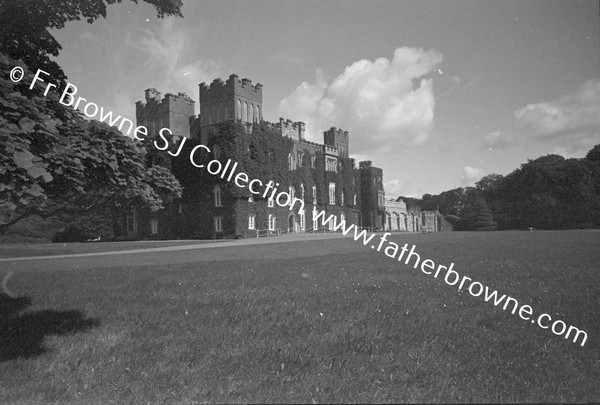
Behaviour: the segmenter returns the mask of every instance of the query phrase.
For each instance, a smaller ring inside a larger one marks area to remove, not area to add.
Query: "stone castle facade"
[[[350,134],[346,131],[333,127],[323,133],[323,143],[311,142],[305,138],[305,123],[282,118],[276,123],[265,122],[262,113],[263,86],[233,74],[225,81],[216,78],[210,85],[202,82],[199,86],[200,115],[194,116],[194,101],[184,93],[161,95],[156,89],[146,89],[145,100],[136,102],[136,125],[144,125],[151,136],[156,136],[161,128],[169,128],[177,142],[185,138],[210,147],[213,159],[238,161],[249,169],[271,164],[281,180],[280,189],[289,190],[289,194],[299,198],[305,203],[303,209],[280,207],[271,200],[241,193],[216,179],[207,178],[211,174],[190,174],[191,164],[174,165],[172,169],[184,187],[184,196],[171,207],[159,212],[146,212],[132,209],[123,220],[124,233],[130,238],[194,238],[254,237],[272,234],[328,231],[315,220],[316,211],[322,210],[357,226],[380,230],[405,231],[437,230],[436,213],[406,212],[406,206],[397,208],[385,199],[382,169],[373,166],[371,161],[360,162],[357,168],[350,156]],[[276,156],[266,155],[255,148],[265,148],[264,140],[254,138],[266,132],[277,135],[266,144],[282,144],[286,155]],[[237,136],[227,137],[222,133],[226,123],[233,123],[243,130]],[[287,160],[283,169],[280,160]]]

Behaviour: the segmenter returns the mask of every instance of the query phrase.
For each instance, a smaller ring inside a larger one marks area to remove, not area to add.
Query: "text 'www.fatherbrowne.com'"
[[[534,312],[532,307],[528,305],[520,305],[517,300],[504,294],[500,295],[496,289],[492,291],[489,287],[466,276],[461,276],[457,271],[453,270],[454,262],[448,266],[440,265],[436,266],[433,260],[427,259],[421,261],[421,257],[415,250],[415,245],[410,246],[406,242],[401,248],[398,244],[387,240],[391,233],[384,233],[370,245],[371,242],[377,235],[364,229],[360,229],[354,224],[347,226],[345,219],[339,221],[335,215],[329,215],[326,219],[326,211],[320,211],[314,215],[314,220],[320,220],[322,225],[336,231],[340,231],[344,235],[351,234],[355,241],[360,242],[365,246],[369,245],[379,252],[383,249],[385,255],[400,262],[404,260],[404,264],[408,265],[414,260],[414,269],[420,268],[424,274],[431,275],[435,278],[443,278],[446,283],[451,286],[457,286],[458,291],[465,289],[474,297],[482,296],[486,302],[490,302],[495,306],[500,306],[505,311],[510,308],[510,312],[514,315],[518,312],[518,316],[522,319],[538,325],[541,329],[550,329],[555,335],[562,336],[566,339],[571,339],[575,344],[581,338],[580,343],[583,347],[587,340],[587,333],[560,320],[552,321],[551,315],[544,313],[538,316],[533,316]]]

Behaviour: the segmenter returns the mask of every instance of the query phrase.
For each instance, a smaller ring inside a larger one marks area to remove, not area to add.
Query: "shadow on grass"
[[[0,292],[0,362],[18,358],[31,358],[47,352],[43,345],[44,337],[50,335],[65,335],[83,332],[100,325],[99,319],[85,318],[81,311],[73,310],[66,311],[46,310],[29,312],[23,311],[32,303],[28,297],[22,297],[12,298]]]

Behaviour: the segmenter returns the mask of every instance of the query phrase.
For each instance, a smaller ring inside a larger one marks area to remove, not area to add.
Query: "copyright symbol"
[[[17,66],[13,68],[10,73],[10,78],[13,82],[17,83],[17,82],[21,81],[24,76],[24,71],[22,67],[18,66]]]

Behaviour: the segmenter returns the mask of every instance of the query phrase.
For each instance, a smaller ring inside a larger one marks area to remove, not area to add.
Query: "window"
[[[328,230],[333,231],[333,226],[335,222],[337,225],[337,215],[333,214],[334,219],[333,221],[329,221],[328,226]]]
[[[313,185],[312,188],[312,199],[313,204],[317,204],[317,193],[316,186]]]
[[[329,204],[331,205],[335,205],[335,183],[331,182],[330,184],[329,182]]]
[[[127,224],[127,228],[128,232],[135,233],[137,233],[137,212],[134,210],[132,210],[128,212],[126,220]]]
[[[214,217],[214,227],[216,232],[222,232],[222,217]]]
[[[302,183],[300,187],[301,193],[301,197],[300,197],[303,202],[305,198],[305,188],[303,184]]]
[[[318,229],[317,216],[317,211],[316,207],[313,207],[312,217],[312,221],[313,225],[312,224],[313,230],[317,230]]]
[[[247,121],[249,122],[253,122],[253,105],[251,104],[247,104]]]
[[[357,196],[358,195],[354,194],[353,201],[353,205],[357,205]]]
[[[222,205],[222,194],[221,190],[219,186],[216,186],[214,190],[214,199],[215,207],[221,207]]]
[[[303,210],[299,213],[300,217],[300,227],[302,231],[304,231],[306,226],[305,211]]]
[[[290,201],[294,201],[293,200],[295,197],[295,188],[291,186],[289,188]]]
[[[310,159],[311,163],[309,164],[311,164],[311,168],[315,168],[316,157],[315,155],[311,155]]]
[[[158,220],[156,219],[151,219],[150,222],[151,230],[151,234],[154,235],[158,234]]]
[[[293,153],[289,153],[288,156],[288,163],[289,169],[290,171],[295,169],[295,163],[294,154]]]
[[[299,152],[298,155],[298,167],[302,167],[304,154],[303,152]]]
[[[270,231],[274,231],[276,228],[276,217],[274,216],[275,215],[269,214],[268,221],[268,228]]]
[[[178,205],[178,213],[181,214],[182,214],[183,210],[182,204],[180,202]]]
[[[255,215],[250,215],[248,218],[248,229],[253,230],[255,229]]]
[[[256,122],[260,122],[261,121],[260,114],[260,107],[258,106],[256,106],[256,110],[255,117]]]
[[[241,113],[242,109],[242,107],[241,100],[239,99],[237,100],[236,109],[236,119],[241,119],[242,117]]]
[[[341,191],[340,200],[340,205],[343,206],[344,204],[344,193],[345,192]]]
[[[328,157],[330,156],[326,157],[326,171],[330,171],[337,172],[337,159],[332,157]]]
[[[221,157],[221,150],[219,146],[220,145],[213,145],[213,151],[214,159],[219,160]]]
[[[248,103],[244,101],[244,108],[242,110],[242,121],[247,121],[247,120]]]
[[[270,197],[269,196],[268,203],[268,207],[273,207],[274,205],[274,200]]]

